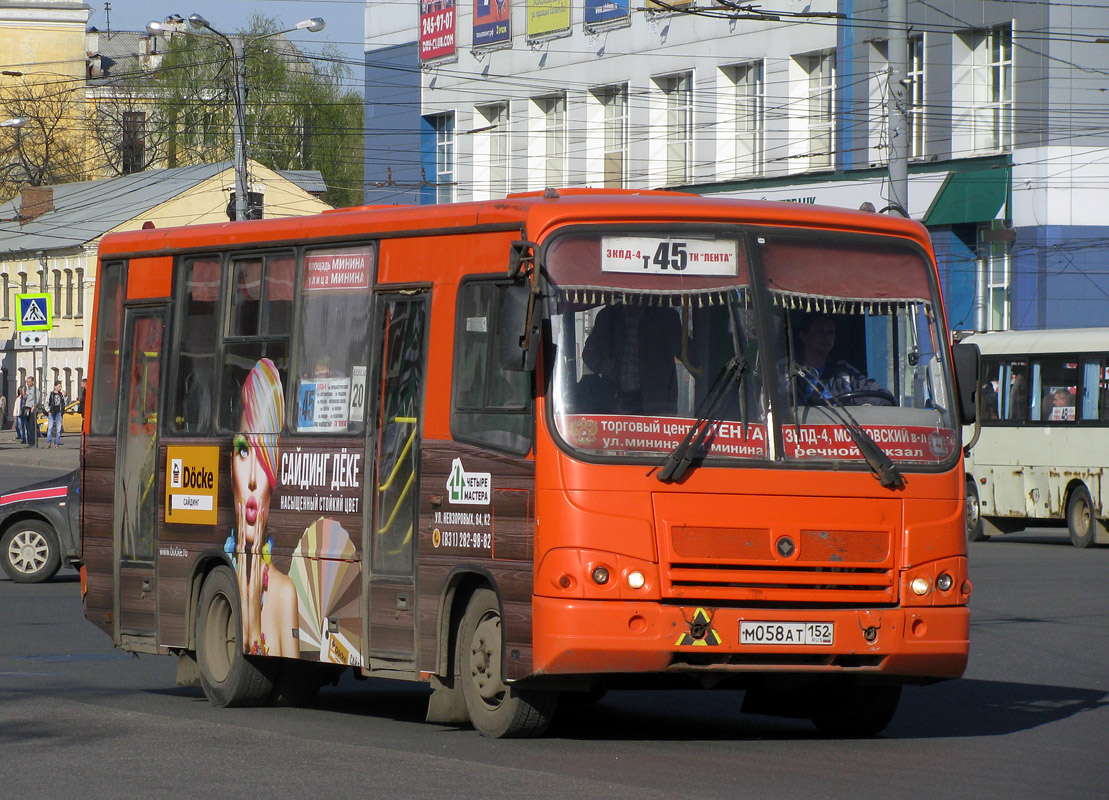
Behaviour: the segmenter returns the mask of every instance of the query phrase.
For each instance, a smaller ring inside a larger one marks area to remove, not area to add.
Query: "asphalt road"
[[[82,617],[77,574],[66,570],[47,585],[19,585],[0,579],[0,798],[237,797],[563,798],[594,797],[679,798],[1105,798],[1109,767],[1104,751],[1109,723],[1109,547],[1078,552],[1060,531],[1039,531],[971,546],[973,593],[972,659],[965,679],[906,690],[895,720],[879,739],[822,740],[808,722],[739,714],[741,694],[732,692],[610,693],[600,704],[564,712],[549,738],[532,741],[490,741],[469,730],[423,723],[427,691],[411,684],[347,679],[324,692],[314,708],[215,709],[195,690],[175,687],[173,659],[114,652],[108,639]]]

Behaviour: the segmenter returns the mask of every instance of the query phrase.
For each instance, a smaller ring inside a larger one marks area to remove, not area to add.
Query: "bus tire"
[[[888,684],[862,685],[853,680],[843,683],[837,682],[821,687],[816,707],[810,718],[819,731],[828,736],[841,738],[874,736],[886,728],[895,714],[901,693],[901,686]]]
[[[1067,521],[1070,538],[1075,547],[1086,548],[1093,544],[1102,525],[1095,515],[1089,491],[1085,486],[1080,485],[1073,488],[1067,503]]]
[[[203,691],[211,703],[218,707],[254,706],[263,705],[273,699],[274,691],[273,670],[245,656],[242,645],[241,613],[235,574],[229,567],[219,566],[212,570],[204,581],[199,598],[195,628],[196,653]]]
[[[503,643],[500,606],[496,593],[487,588],[479,588],[471,597],[462,621],[458,643],[458,662],[463,694],[470,721],[480,734],[493,738],[527,738],[543,735],[557,710],[558,693],[522,689],[505,684],[503,677]]]
[[[37,583],[47,581],[58,572],[61,562],[60,549],[57,537],[52,527],[44,521],[30,519],[15,522],[0,539],[0,563],[5,573],[16,583]]]
[[[972,542],[988,541],[990,537],[983,528],[978,492],[974,480],[969,478],[966,480],[965,507],[965,512],[967,539]]]

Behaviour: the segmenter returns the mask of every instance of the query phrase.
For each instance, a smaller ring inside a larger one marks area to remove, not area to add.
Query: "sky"
[[[291,28],[299,21],[318,16],[325,18],[326,28],[317,34],[299,30],[288,37],[304,50],[316,52],[325,44],[333,45],[340,50],[356,81],[361,81],[363,56],[365,0],[110,0],[110,26],[112,30],[144,30],[148,21],[160,21],[174,13],[186,18],[194,12],[205,17],[214,28],[223,32],[232,33],[243,27],[254,13],[279,19],[284,26]],[[91,9],[88,25],[103,31],[108,28],[108,18],[105,8],[105,0],[85,0]]]

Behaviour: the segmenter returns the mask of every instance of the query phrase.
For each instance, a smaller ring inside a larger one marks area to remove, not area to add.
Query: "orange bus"
[[[82,574],[85,615],[126,651],[178,655],[178,682],[197,685],[218,706],[308,702],[343,671],[432,683],[428,720],[471,724],[488,737],[541,735],[562,697],[595,698],[609,688],[671,686],[743,688],[745,711],[808,717],[827,734],[876,734],[893,716],[902,686],[959,677],[967,662],[969,621],[960,424],[973,419],[974,348],[949,347],[932,249],[922,225],[881,215],[783,204],[711,200],[672,192],[549,191],[482,203],[340,210],[320,216],[112,234],[101,241],[82,467]]]

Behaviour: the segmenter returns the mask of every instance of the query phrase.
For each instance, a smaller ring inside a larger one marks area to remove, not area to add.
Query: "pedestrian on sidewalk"
[[[21,385],[18,389],[12,408],[14,427],[17,440],[22,443],[26,442],[24,427],[23,408],[25,391],[25,387]]]
[[[62,432],[64,411],[66,403],[66,398],[61,381],[57,381],[49,395],[46,406],[49,419],[47,434],[47,448],[59,448]]]
[[[40,392],[36,386],[34,376],[28,376],[26,380],[26,389],[23,400],[23,408],[24,430],[27,447],[37,447],[37,412],[41,402]]]
[[[8,401],[6,395],[2,393],[2,389],[0,389],[0,431],[3,430],[6,420]]]

